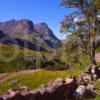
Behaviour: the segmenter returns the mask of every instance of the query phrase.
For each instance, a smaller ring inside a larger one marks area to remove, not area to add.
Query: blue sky
[[[56,36],[61,39],[62,37],[61,33],[59,32],[60,28],[60,21],[63,19],[64,15],[65,15],[71,12],[72,11],[60,6],[60,1],[62,0],[0,0],[0,22],[5,21],[12,19],[23,19],[23,18],[32,20],[34,23],[38,23],[43,22],[47,23],[48,25],[53,31]]]

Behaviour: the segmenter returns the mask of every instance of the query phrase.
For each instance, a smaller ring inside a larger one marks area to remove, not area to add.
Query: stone
[[[96,73],[94,68],[91,69],[91,74],[95,74]]]
[[[68,78],[65,78],[65,82],[66,84],[70,84],[75,80],[71,78],[66,77]]]
[[[87,79],[86,80],[85,78],[84,83],[83,85],[87,86],[87,84],[91,81]]]
[[[51,81],[46,85],[49,86],[53,85],[54,81]]]
[[[87,68],[86,69],[84,72],[88,74],[92,73],[91,72],[91,67]]]
[[[98,77],[96,76],[98,75],[94,74],[92,76],[94,81],[95,80],[96,81]]]
[[[83,76],[79,76],[77,80],[77,83],[80,85],[84,85],[85,84]]]
[[[29,90],[27,86],[20,86],[20,90],[24,90],[28,91]]]
[[[88,84],[86,87],[87,90],[91,90],[92,91],[94,87],[94,85],[92,84]]]
[[[80,97],[80,98],[84,96],[86,92],[87,88],[86,90],[86,86],[82,85],[79,85],[75,92],[76,92],[76,96]]]
[[[39,91],[41,94],[42,95],[46,93],[47,91],[47,89],[45,88],[40,89]]]
[[[9,96],[10,97],[14,97],[15,96],[17,92],[16,91],[12,91]]]
[[[84,74],[83,79],[84,77],[84,80],[88,79],[86,80],[91,80],[92,78],[90,74]]]
[[[54,92],[56,89],[52,86],[53,87],[50,86],[48,87],[47,88],[47,92],[50,93]]]
[[[3,100],[7,100],[8,98],[6,96],[2,96],[2,98]]]
[[[12,91],[12,89],[11,89],[7,91],[7,94],[10,94]]]
[[[4,97],[8,98],[12,98],[16,96],[18,93],[19,95],[19,91],[13,91],[9,90],[8,92]]]
[[[52,85],[54,86],[58,86],[57,87],[63,84],[64,83],[64,79],[63,78],[59,78],[55,80]]]

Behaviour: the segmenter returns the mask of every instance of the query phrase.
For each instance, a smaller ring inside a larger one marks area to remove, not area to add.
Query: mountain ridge
[[[52,30],[50,29],[46,23],[40,23],[34,24],[31,20],[27,19],[24,19],[18,20],[13,19],[5,22],[0,22],[0,30],[5,34],[11,37],[12,38],[24,39],[32,43],[34,43],[38,45],[41,45],[55,49],[59,47],[61,42],[54,34]]]

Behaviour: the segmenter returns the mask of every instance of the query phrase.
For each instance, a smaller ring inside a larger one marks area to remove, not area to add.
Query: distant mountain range
[[[11,44],[12,39],[16,39],[16,40],[19,45],[24,47],[24,43],[28,43],[29,49],[36,50],[37,47],[43,48],[41,49],[44,50],[47,48],[51,48],[56,49],[60,46],[61,42],[54,34],[51,29],[50,29],[46,23],[44,23],[32,24],[34,23],[30,20],[26,19],[18,20],[18,21],[13,19],[13,20],[8,21],[4,22],[0,22],[0,31],[1,29],[0,33],[0,35],[1,33],[0,38],[2,37],[3,38],[4,36],[8,37],[8,41],[9,39]]]

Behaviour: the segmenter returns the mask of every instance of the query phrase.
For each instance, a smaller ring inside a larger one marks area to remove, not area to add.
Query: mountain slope
[[[5,44],[9,44],[10,45],[14,44],[12,45],[20,46],[19,49],[20,47],[24,48],[36,51],[44,51],[46,50],[42,47],[37,45],[36,44],[24,39],[17,38],[13,38],[5,34],[1,31],[0,32],[0,43]]]
[[[23,39],[32,42],[30,43],[34,43],[38,45],[47,48],[45,47],[49,47],[54,48],[54,49],[59,47],[60,41],[60,40],[56,38],[52,31],[47,25],[47,24],[44,23],[34,24],[33,23],[31,20],[25,19],[21,19],[23,20],[17,20],[19,21],[13,20],[12,20],[5,22],[0,22],[0,30],[5,34],[13,38]]]

